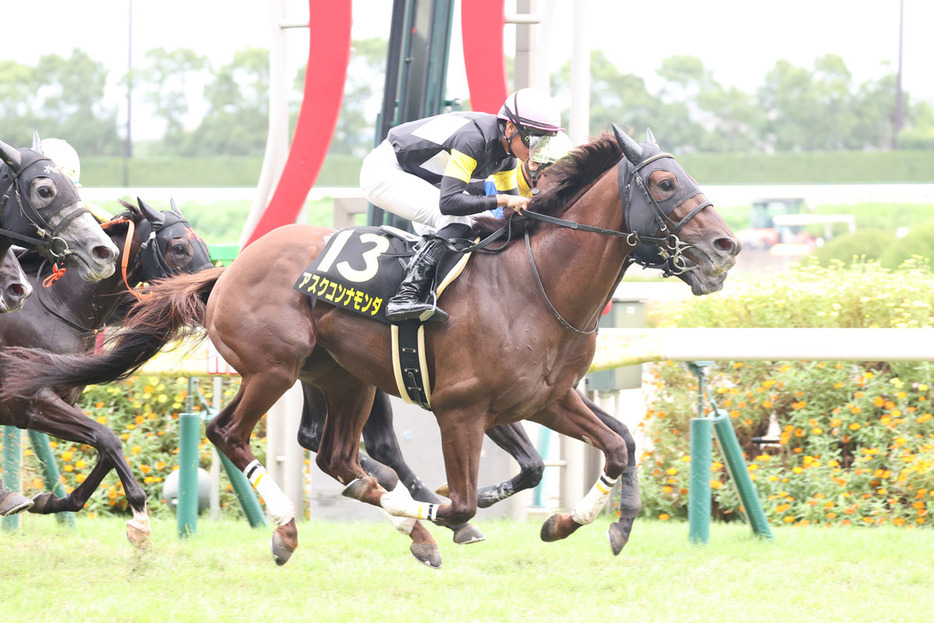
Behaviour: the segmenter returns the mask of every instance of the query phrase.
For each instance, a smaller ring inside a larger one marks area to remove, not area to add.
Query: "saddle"
[[[307,296],[391,326],[392,338],[392,357],[397,386],[403,399],[429,410],[431,392],[425,356],[424,324],[416,319],[393,323],[385,315],[385,304],[397,291],[404,275],[404,269],[421,237],[389,226],[342,228],[329,239],[322,253],[306,268],[292,287]],[[440,298],[445,288],[460,275],[470,258],[470,253],[451,253],[440,261],[434,279],[436,295]]]

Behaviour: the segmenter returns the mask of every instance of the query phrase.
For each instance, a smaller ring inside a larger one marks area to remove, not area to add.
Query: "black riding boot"
[[[468,225],[454,224],[444,228],[423,242],[406,267],[406,272],[397,294],[389,299],[386,309],[387,318],[395,322],[411,319],[418,319],[422,321],[445,321],[448,317],[447,313],[428,300],[432,298],[431,285],[437,264],[448,251],[444,239],[464,235],[469,229]]]

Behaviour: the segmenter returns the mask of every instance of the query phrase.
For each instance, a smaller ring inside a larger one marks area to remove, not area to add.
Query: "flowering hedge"
[[[934,445],[932,364],[912,362],[721,362],[708,369],[709,397],[730,415],[769,521],[782,524],[873,525],[886,523],[912,527],[927,525],[934,506]],[[749,281],[736,288],[737,294],[688,300],[654,311],[650,316],[655,326],[902,327],[934,327],[934,277],[924,262],[915,261],[891,272],[874,263],[834,264],[828,269],[809,264],[759,282]],[[687,517],[687,491],[690,461],[689,420],[696,415],[697,380],[684,366],[669,362],[652,366],[649,407],[642,428],[653,447],[641,454],[641,478],[644,512],[653,518]],[[728,520],[740,515],[740,502],[723,464],[715,460],[710,469],[714,513]],[[751,440],[769,435],[770,420],[779,433],[775,443],[760,445]]]
[[[78,403],[86,415],[111,428],[122,441],[126,458],[132,470],[147,494],[149,512],[156,515],[172,512],[162,501],[164,481],[173,470],[178,469],[178,414],[188,408],[188,381],[187,377],[169,378],[142,375],[114,384],[87,388]],[[56,457],[66,491],[70,492],[85,479],[98,460],[97,452],[90,446],[50,438],[50,444]],[[85,506],[90,515],[103,514],[128,514],[129,510],[123,486],[112,470]],[[39,464],[24,436],[25,455],[23,494],[31,497],[47,490],[43,482]],[[222,471],[221,504],[234,515],[243,513],[230,485]],[[262,462],[265,455],[264,444],[260,443],[265,424],[263,419],[253,435],[253,451]],[[200,466],[206,468],[210,465],[212,444],[205,438],[199,441]],[[223,386],[224,404],[231,399],[237,388],[237,381],[226,380]],[[214,397],[211,384],[205,383],[201,388],[209,405]],[[198,400],[193,400],[192,412],[204,412]]]

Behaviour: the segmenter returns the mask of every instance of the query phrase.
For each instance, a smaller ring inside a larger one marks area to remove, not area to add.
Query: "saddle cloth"
[[[394,373],[400,394],[404,400],[429,409],[431,393],[425,354],[424,325],[416,319],[393,324],[385,315],[385,303],[396,293],[404,275],[404,269],[413,253],[414,246],[419,240],[418,236],[387,226],[377,227],[353,227],[339,230],[328,241],[323,252],[306,268],[293,286],[294,289],[308,296],[349,311],[391,325]],[[435,277],[437,297],[461,273],[469,260],[470,254],[446,254],[439,264]]]

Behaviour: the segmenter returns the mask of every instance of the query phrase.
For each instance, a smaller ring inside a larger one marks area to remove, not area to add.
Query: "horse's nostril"
[[[26,292],[25,287],[21,284],[14,284],[10,285],[8,289],[13,296],[20,298],[24,296]]]
[[[742,247],[741,243],[733,238],[724,237],[718,238],[714,241],[714,248],[723,255],[734,255],[738,254]]]
[[[94,247],[93,251],[93,255],[98,259],[105,260],[109,260],[115,257],[113,251],[109,247],[101,245]]]

